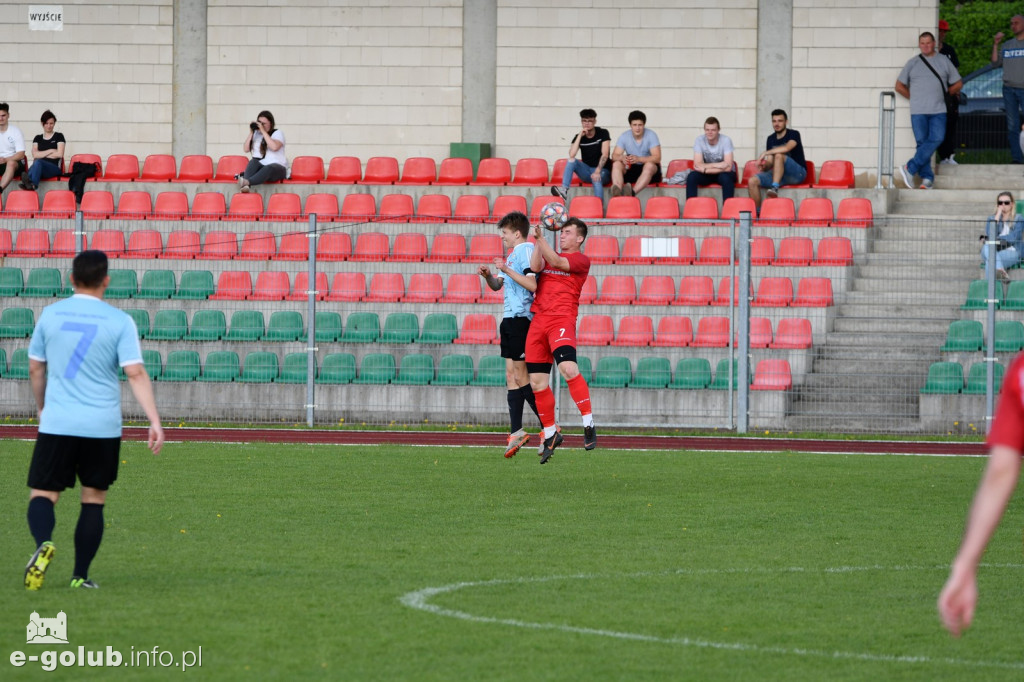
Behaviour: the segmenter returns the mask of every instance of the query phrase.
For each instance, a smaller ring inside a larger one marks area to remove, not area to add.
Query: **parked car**
[[[1001,66],[989,64],[963,77],[963,87],[962,92],[966,97],[966,103],[960,106],[957,130],[957,147],[964,150],[987,149],[1008,149],[1006,127],[1005,108],[1002,91],[1003,79],[1003,70]]]

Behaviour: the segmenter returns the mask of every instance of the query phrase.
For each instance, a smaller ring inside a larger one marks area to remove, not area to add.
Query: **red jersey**
[[[1024,352],[1012,361],[1004,377],[992,428],[987,439],[988,446],[1003,445],[1011,447],[1024,454]]]
[[[548,263],[537,279],[537,289],[532,309],[533,314],[547,314],[576,319],[578,313],[579,299],[590,269],[590,259],[581,252],[560,254],[568,260],[570,268],[568,272],[555,268]]]

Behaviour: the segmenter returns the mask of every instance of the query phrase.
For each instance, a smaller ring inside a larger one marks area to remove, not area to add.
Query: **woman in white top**
[[[1012,195],[1008,192],[1001,192],[997,198],[996,211],[989,218],[986,225],[986,234],[981,237],[983,244],[981,250],[982,261],[987,263],[989,247],[985,244],[986,236],[990,239],[998,240],[996,257],[997,277],[1000,281],[1009,281],[1008,269],[1021,261],[1022,239],[1024,235],[1024,216],[1017,215],[1015,211],[1015,202]]]
[[[275,182],[285,179],[287,172],[287,160],[285,150],[285,133],[275,128],[275,121],[271,112],[264,110],[259,113],[256,121],[250,124],[250,132],[243,145],[243,150],[247,153],[251,153],[252,157],[243,173],[237,177],[242,193],[250,192],[250,187],[267,182]]]

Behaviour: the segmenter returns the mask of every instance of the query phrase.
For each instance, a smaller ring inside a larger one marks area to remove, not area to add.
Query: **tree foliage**
[[[940,0],[940,18],[945,20],[951,25],[945,40],[956,49],[960,62],[959,73],[966,75],[990,63],[994,35],[1001,30],[1005,35],[1004,40],[1012,38],[1009,26],[1011,17],[1024,11],[1020,3],[1003,0]]]

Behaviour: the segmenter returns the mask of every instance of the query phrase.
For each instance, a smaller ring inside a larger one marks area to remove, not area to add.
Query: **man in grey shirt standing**
[[[921,177],[920,189],[928,189],[932,187],[934,176],[931,162],[933,154],[945,138],[946,116],[945,94],[957,95],[962,87],[962,79],[950,60],[936,51],[934,35],[928,31],[919,36],[920,54],[909,60],[899,75],[894,88],[900,95],[910,100],[911,123],[917,147],[915,155],[899,169],[907,188],[914,188],[913,175]]]
[[[1003,94],[1007,124],[1007,135],[1013,163],[1024,164],[1024,153],[1021,148],[1020,138],[1021,128],[1021,109],[1024,105],[1024,15],[1015,15],[1011,20],[1010,25],[1014,38],[1009,40],[1000,47],[1000,43],[1004,37],[1003,31],[995,34],[991,58],[992,62],[1003,67]]]

